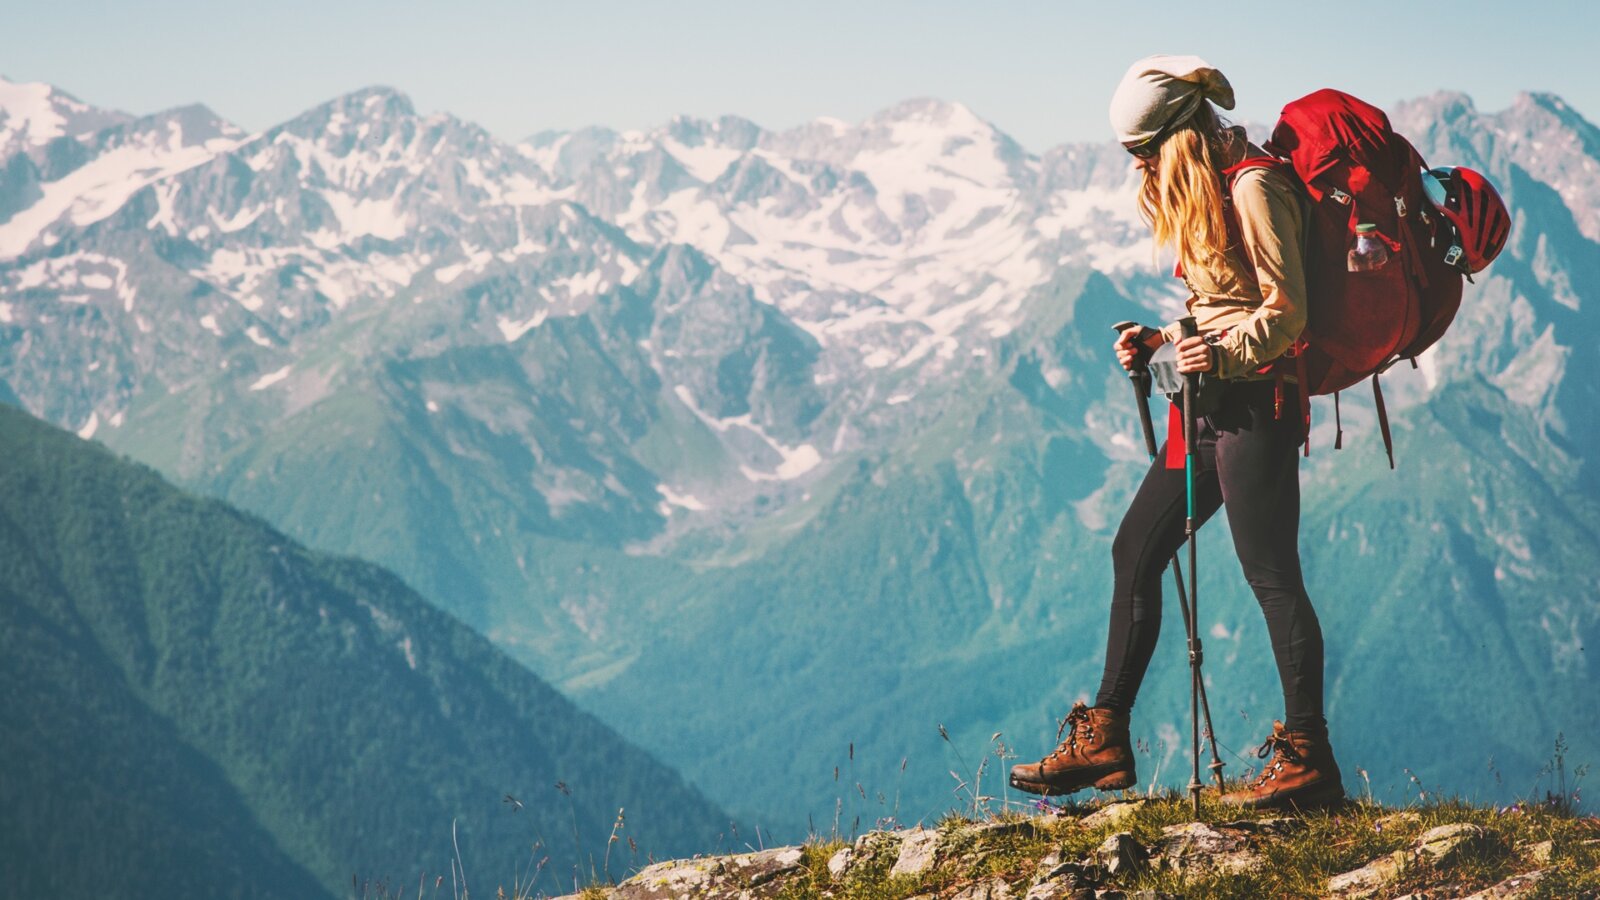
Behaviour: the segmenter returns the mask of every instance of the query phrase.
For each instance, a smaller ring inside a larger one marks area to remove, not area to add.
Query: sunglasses
[[[1123,143],[1124,148],[1132,155],[1143,160],[1148,160],[1157,156],[1162,142],[1180,126],[1189,120],[1204,101],[1203,95],[1197,92],[1191,95],[1189,103],[1169,119],[1154,135],[1141,141]]]
[[[1144,160],[1155,158],[1159,153],[1160,146],[1172,129],[1174,123],[1169,122],[1149,138],[1140,141],[1123,144],[1124,148],[1134,157]]]

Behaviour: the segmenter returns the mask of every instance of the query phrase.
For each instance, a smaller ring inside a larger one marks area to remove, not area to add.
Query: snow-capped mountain
[[[1075,150],[1040,161],[961,105],[913,100],[854,127],[828,121],[776,135],[734,118],[710,124],[683,119],[646,134],[570,134],[509,147],[448,116],[418,117],[402,95],[375,88],[338,99],[277,128],[247,138],[196,109],[149,117],[90,143],[73,169],[40,173],[46,196],[18,211],[0,233],[0,252],[14,263],[46,256],[53,262],[12,270],[11,292],[70,286],[75,265],[121,272],[114,257],[62,257],[48,248],[122,209],[122,226],[149,232],[161,262],[230,299],[245,313],[207,310],[194,318],[219,341],[242,336],[267,350],[327,325],[348,304],[354,314],[401,295],[423,305],[516,270],[548,271],[548,218],[531,212],[567,203],[566,222],[597,216],[648,248],[676,242],[693,246],[827,348],[819,379],[853,384],[860,369],[907,369],[970,355],[1020,322],[1022,298],[1066,261],[1131,262],[1142,259],[1127,193],[1063,176]],[[626,283],[639,271],[635,258],[615,253],[583,271],[539,285],[529,303],[494,316],[493,331],[513,340],[542,316],[571,314],[587,297]],[[110,420],[132,399],[127,394],[96,397],[74,415]],[[137,294],[136,274],[110,290]]]
[[[1165,318],[1182,302],[1137,217],[1127,154],[1110,141],[1030,153],[960,103],[909,100],[857,124],[825,119],[780,132],[731,116],[623,133],[597,128],[505,142],[448,115],[419,115],[402,94],[379,87],[340,97],[260,134],[244,134],[197,106],[141,118],[44,104],[54,89],[0,82],[7,134],[25,136],[0,162],[0,395],[260,514],[311,544],[380,561],[664,754],[736,808],[773,789],[740,774],[740,753],[802,762],[881,723],[938,715],[927,695],[962,696],[970,734],[993,732],[980,715],[1016,723],[1085,688],[1083,632],[1101,628],[1102,555],[1144,458],[1124,380],[1107,354],[1112,321]],[[1504,112],[1480,113],[1462,95],[1442,94],[1394,106],[1394,121],[1434,165],[1470,164],[1493,177],[1517,216],[1510,249],[1468,292],[1458,323],[1416,372],[1385,376],[1397,434],[1438,476],[1377,519],[1357,498],[1386,484],[1350,457],[1371,451],[1370,409],[1344,398],[1345,442],[1369,445],[1332,454],[1332,404],[1318,406],[1306,520],[1328,535],[1307,566],[1330,577],[1359,570],[1376,612],[1349,625],[1381,659],[1417,608],[1429,609],[1436,638],[1473,621],[1509,621],[1562,592],[1496,659],[1550,675],[1554,697],[1591,676],[1578,647],[1600,621],[1572,522],[1599,524],[1588,447],[1600,379],[1572,361],[1599,336],[1600,193],[1586,176],[1600,160],[1596,129],[1550,95],[1525,95]],[[1069,655],[1047,688],[1010,694],[988,669],[1053,666]],[[1400,584],[1411,556],[1462,561],[1449,580]],[[766,810],[833,807],[822,788],[793,788]],[[1217,670],[1225,686],[1258,678],[1248,659]],[[1523,709],[1534,732],[1561,721],[1550,704]],[[732,721],[770,720],[746,740],[721,737]],[[817,713],[814,695],[852,704],[850,716]],[[660,735],[661,710],[700,710]],[[1219,571],[1207,597],[1243,596]],[[1329,682],[1357,696],[1367,669]]]
[[[18,153],[43,147],[60,138],[79,139],[93,134],[105,128],[128,121],[133,118],[123,113],[97,109],[50,85],[42,83],[14,83],[0,76],[0,159],[10,159]]]

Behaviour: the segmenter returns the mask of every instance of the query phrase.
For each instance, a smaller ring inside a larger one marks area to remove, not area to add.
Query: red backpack
[[[1303,336],[1289,352],[1300,385],[1303,428],[1309,433],[1311,395],[1334,394],[1337,417],[1339,391],[1371,375],[1379,421],[1391,468],[1394,464],[1391,438],[1378,376],[1400,359],[1412,360],[1441,337],[1458,311],[1463,289],[1461,271],[1444,260],[1453,242],[1451,228],[1423,194],[1421,157],[1405,138],[1395,133],[1383,111],[1340,91],[1323,89],[1286,105],[1265,148],[1273,156],[1248,158],[1224,171],[1229,189],[1240,173],[1253,168],[1270,168],[1291,176],[1311,199],[1305,219],[1305,270],[1308,294],[1308,321]],[[1347,255],[1361,223],[1371,223],[1389,251],[1389,262],[1374,271],[1348,272]],[[1337,429],[1336,448],[1342,445],[1342,429]]]

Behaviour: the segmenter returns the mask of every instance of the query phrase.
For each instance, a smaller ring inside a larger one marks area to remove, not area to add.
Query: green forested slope
[[[0,651],[7,687],[0,695],[6,765],[0,769],[0,857],[11,885],[98,889],[116,896],[306,896],[311,877],[341,894],[354,876],[405,880],[449,872],[451,821],[457,821],[468,876],[509,883],[515,867],[547,854],[546,883],[600,863],[619,807],[640,854],[681,854],[710,848],[727,828],[725,817],[671,771],[582,712],[479,636],[423,601],[392,575],[367,564],[312,554],[249,516],[182,494],[149,471],[8,408],[0,408]],[[525,804],[516,812],[501,799],[509,793]],[[129,881],[128,867],[140,867],[144,881]],[[612,867],[631,856],[613,847]]]

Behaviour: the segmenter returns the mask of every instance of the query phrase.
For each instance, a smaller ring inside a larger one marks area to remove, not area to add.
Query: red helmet
[[[1480,173],[1464,167],[1434,169],[1429,172],[1444,184],[1447,194],[1446,202],[1439,207],[1441,214],[1455,225],[1461,250],[1459,263],[1470,275],[1485,269],[1504,248],[1511,226],[1511,220],[1505,204],[1492,184]]]

